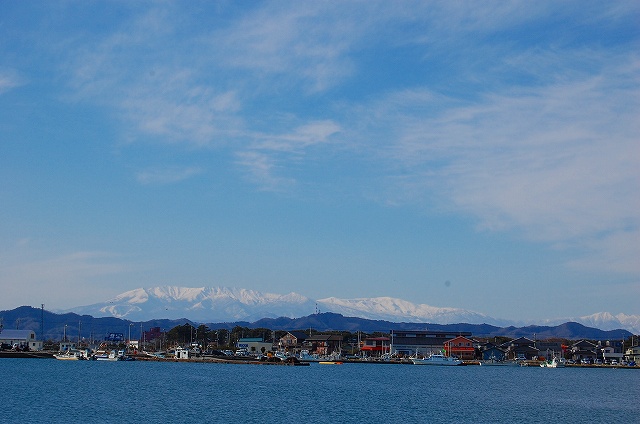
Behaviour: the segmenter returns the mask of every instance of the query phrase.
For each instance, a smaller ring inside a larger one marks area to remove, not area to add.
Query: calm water
[[[337,366],[313,364],[309,367],[299,367],[182,363],[63,361],[46,359],[1,359],[0,364],[0,380],[2,384],[2,398],[0,402],[0,422],[15,423],[48,422],[82,423],[93,422],[187,422],[195,419],[200,422],[275,423],[371,423],[446,423],[454,422],[485,423],[496,422],[537,423],[587,421],[594,423],[609,422],[640,422],[640,370],[606,369],[544,369],[537,367],[439,367],[399,365],[347,364]]]

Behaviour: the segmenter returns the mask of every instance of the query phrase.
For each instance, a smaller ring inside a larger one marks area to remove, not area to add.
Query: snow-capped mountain
[[[415,304],[404,300],[388,297],[345,299],[332,297],[314,300],[293,292],[285,295],[259,292],[252,290],[222,287],[210,287],[190,288],[174,286],[164,286],[149,288],[140,288],[123,293],[105,302],[76,308],[65,311],[91,315],[95,317],[110,316],[137,321],[144,321],[161,318],[172,319],[186,318],[196,322],[209,322],[256,321],[262,318],[272,318],[283,317],[296,318],[310,315],[317,311],[338,313],[347,316],[396,322],[424,322],[438,324],[467,323],[472,324],[489,324],[498,326],[527,325],[535,323],[523,323],[494,318],[482,313],[456,308],[431,306],[424,304]],[[587,316],[549,320],[534,324],[555,325],[570,321],[604,330],[625,329],[636,334],[640,333],[640,316],[620,314],[614,315],[604,312]]]
[[[621,313],[614,315],[608,312],[600,312],[591,315],[571,318],[559,318],[545,321],[544,325],[555,325],[569,321],[577,322],[588,327],[598,328],[605,331],[619,329],[625,329],[635,334],[640,334],[640,316],[636,315],[628,315]]]
[[[106,302],[71,309],[66,311],[97,316],[112,316],[137,321],[141,321],[159,318],[176,319],[185,318],[198,322],[219,322],[244,320],[253,321],[267,317],[274,318],[282,316],[295,317],[309,315],[314,312],[315,304],[312,300],[293,292],[286,295],[263,293],[251,290],[221,287],[209,287],[191,288],[171,286],[149,288],[140,288],[123,293]]]
[[[490,324],[500,326],[512,324],[504,320],[498,320],[481,313],[457,308],[443,307],[435,307],[424,304],[414,304],[404,300],[388,297],[345,299],[331,297],[316,302],[323,307],[323,311],[339,313],[345,316],[355,316],[367,319],[409,322],[426,322],[440,324],[467,323],[478,324]]]

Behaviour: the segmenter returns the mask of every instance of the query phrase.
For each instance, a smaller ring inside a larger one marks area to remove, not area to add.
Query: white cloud
[[[557,31],[564,38],[529,44],[525,33],[514,34],[514,40],[498,37],[489,44],[486,38],[510,31],[550,15],[567,16],[604,28],[637,9],[598,14],[591,9],[601,7],[513,2],[461,6],[456,3],[368,3],[286,5],[266,3],[207,31],[176,37],[181,25],[188,25],[190,17],[181,14],[179,20],[160,6],[74,52],[72,85],[80,99],[110,105],[129,127],[129,139],[160,143],[181,143],[190,147],[228,147],[251,180],[266,190],[290,189],[297,183],[288,166],[318,148],[352,147],[353,158],[386,171],[394,193],[384,200],[391,204],[418,199],[438,200],[438,207],[474,216],[480,228],[492,230],[516,230],[529,239],[560,247],[585,246],[593,256],[627,258],[616,270],[638,269],[628,264],[639,249],[632,236],[639,226],[639,92],[637,75],[640,62],[632,52],[611,50],[605,54],[588,43],[572,50],[565,46],[573,42],[571,31]],[[423,47],[424,68],[415,71],[429,74],[429,61],[446,51],[452,70],[449,90],[417,78],[416,89],[402,85],[368,88],[365,95],[378,101],[353,100],[351,110],[338,95],[336,103],[322,102],[324,110],[299,112],[283,106],[290,96],[317,98],[332,90],[338,91],[353,77],[365,76],[369,62],[359,62],[359,53],[407,45]],[[194,175],[194,171],[157,169],[138,173],[139,182],[171,182]],[[510,54],[513,42],[521,44]]]
[[[255,141],[251,147],[265,151],[273,151],[294,153],[303,151],[304,149],[313,145],[327,143],[332,136],[340,132],[341,128],[338,124],[330,120],[323,121],[313,121],[299,126],[293,129],[290,133],[280,134],[260,134],[254,135]]]
[[[513,89],[488,95],[475,102],[441,98],[425,90],[399,93],[384,99],[371,108],[363,108],[366,121],[379,121],[366,133],[369,138],[380,129],[385,138],[378,138],[380,155],[386,157],[390,168],[395,172],[394,182],[404,184],[399,193],[414,192],[414,197],[431,196],[449,203],[441,206],[475,216],[482,228],[494,230],[515,229],[531,240],[542,241],[559,247],[592,250],[585,254],[591,258],[595,253],[608,260],[609,266],[621,272],[639,272],[640,244],[637,237],[640,224],[640,148],[638,143],[640,107],[640,89],[635,78],[634,60],[614,56],[600,58],[611,63],[599,74],[528,88]]]
[[[248,180],[252,182],[265,191],[281,191],[291,188],[296,182],[292,179],[280,176],[279,167],[275,158],[267,153],[256,151],[245,151],[237,153],[237,159],[236,163],[246,170]]]
[[[24,80],[14,70],[0,69],[0,94],[7,92],[17,87],[24,85]]]

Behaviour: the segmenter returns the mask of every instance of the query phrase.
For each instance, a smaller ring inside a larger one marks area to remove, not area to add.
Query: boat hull
[[[416,358],[412,359],[413,365],[421,365],[454,366],[458,366],[464,364],[461,360],[451,357],[446,357],[442,355],[432,355],[425,359],[420,359]]]

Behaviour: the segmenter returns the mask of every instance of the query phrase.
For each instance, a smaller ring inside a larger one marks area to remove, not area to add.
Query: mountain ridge
[[[472,324],[488,324],[500,327],[535,325],[556,325],[566,322],[575,322],[605,330],[625,329],[640,334],[640,316],[603,312],[581,317],[570,317],[528,322],[495,318],[479,312],[449,307],[437,307],[424,304],[416,304],[405,300],[389,297],[342,299],[334,297],[314,300],[294,292],[283,295],[229,287],[200,287],[194,288],[168,285],[146,288],[140,288],[121,293],[108,301],[61,311],[96,316],[108,316],[140,321],[161,317],[167,319],[187,319],[197,322],[218,322],[239,321],[250,322],[266,318],[288,317],[293,318],[307,316],[319,310],[374,320],[384,320],[392,322],[403,322],[449,324],[464,322]]]
[[[567,322],[557,326],[498,327],[487,324],[471,324],[467,323],[445,324],[402,322],[392,322],[381,320],[372,320],[356,317],[346,317],[338,313],[325,312],[297,318],[280,317],[276,318],[264,318],[254,322],[239,321],[233,322],[203,323],[212,329],[225,329],[230,330],[237,326],[252,328],[267,328],[271,330],[283,330],[287,331],[312,329],[316,331],[362,331],[366,332],[413,331],[419,330],[442,331],[451,333],[470,332],[475,337],[526,337],[534,339],[561,338],[572,340],[616,340],[629,338],[633,334],[626,330],[604,330],[588,327],[578,323]],[[40,335],[40,325],[44,321],[44,339],[60,340],[65,336],[69,339],[87,338],[100,340],[110,333],[122,333],[126,338],[138,339],[143,331],[147,331],[152,327],[159,327],[164,332],[176,326],[188,324],[199,324],[185,319],[174,320],[164,319],[156,319],[143,322],[134,322],[124,319],[112,317],[95,317],[73,313],[60,314],[28,306],[22,306],[12,310],[0,311],[0,316],[4,323],[18,323],[20,329],[30,329]]]

